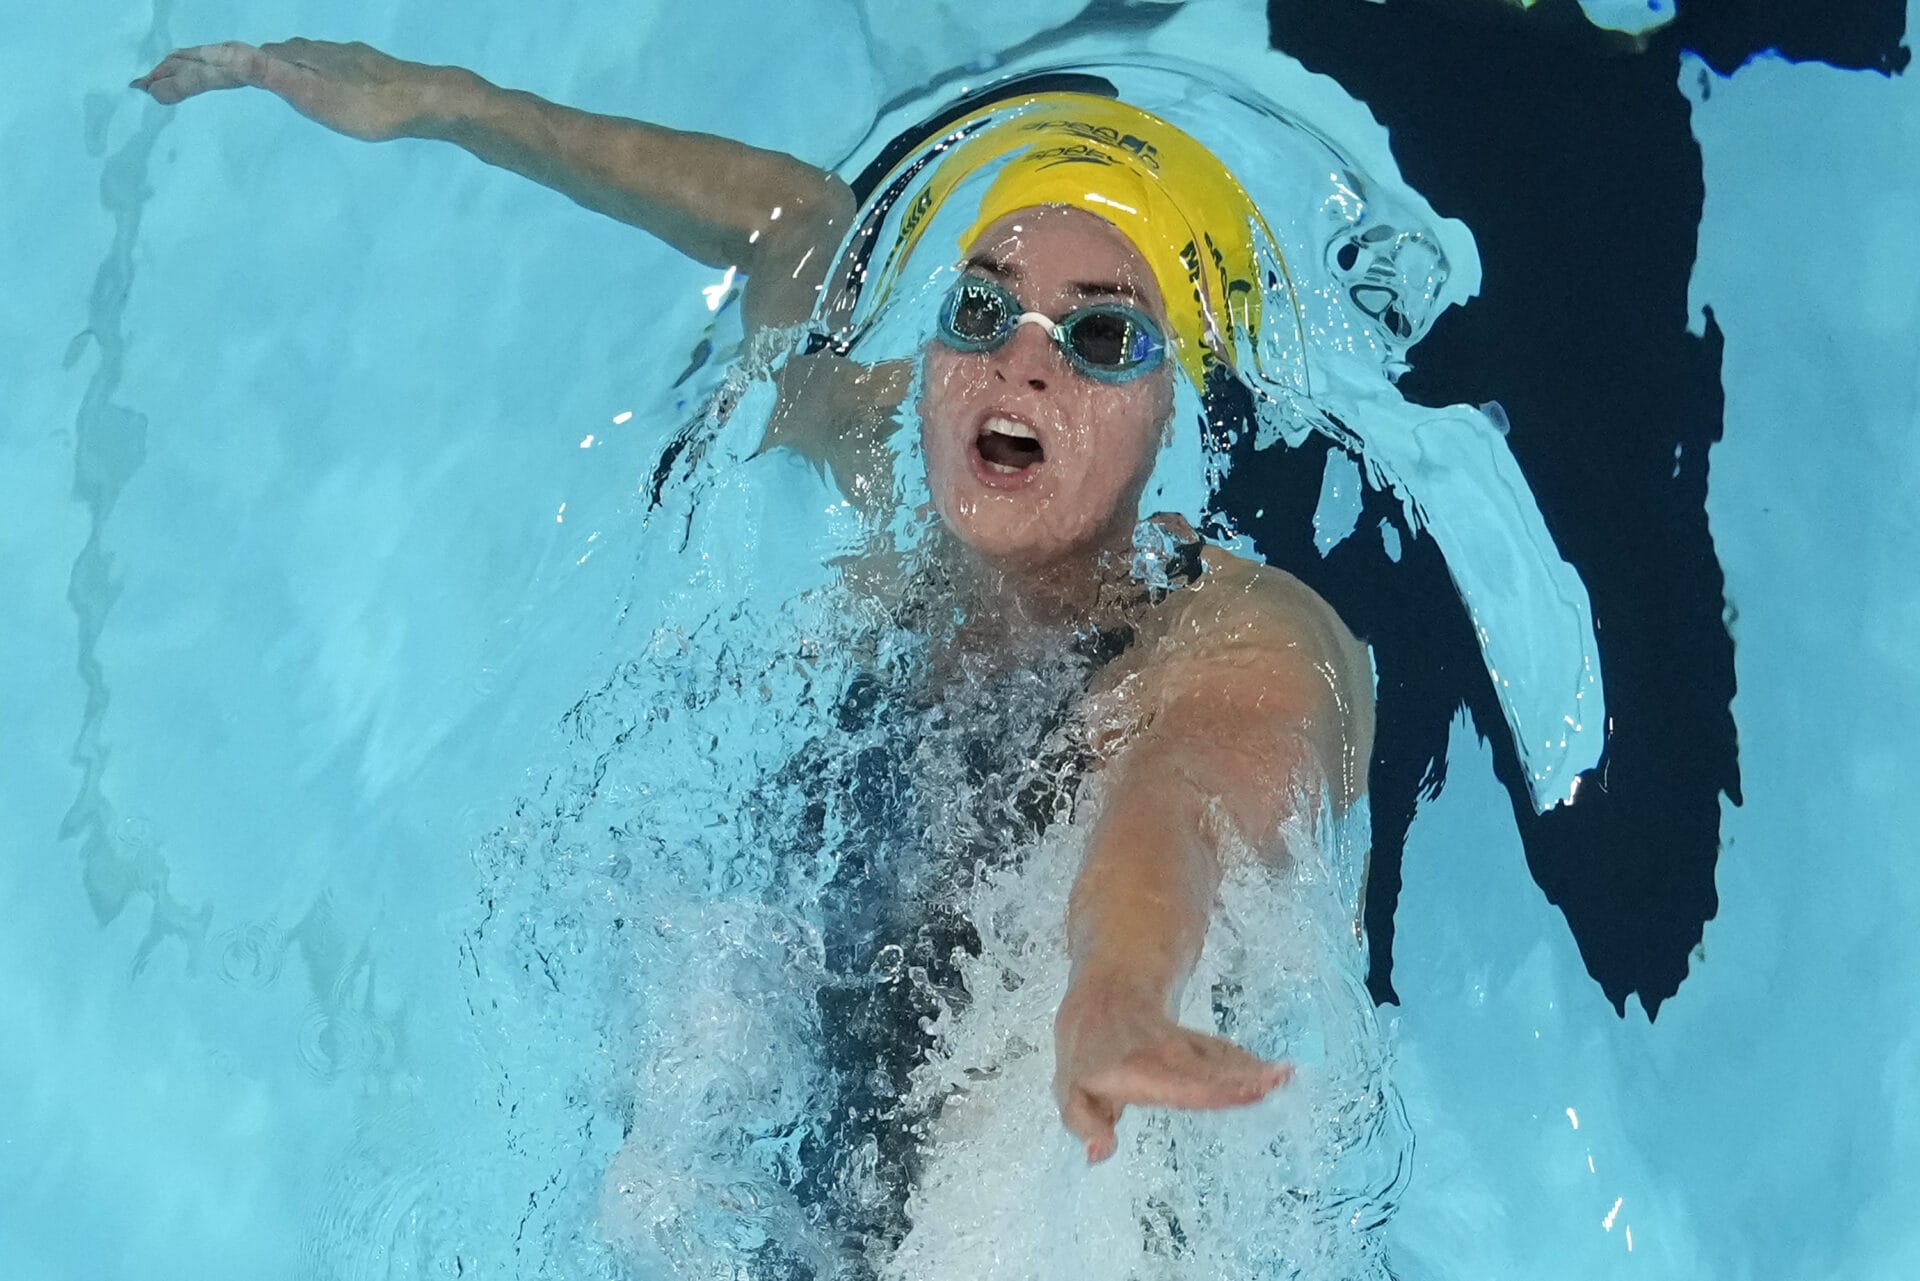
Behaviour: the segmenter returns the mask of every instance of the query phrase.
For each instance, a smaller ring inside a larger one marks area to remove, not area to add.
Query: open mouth
[[[991,473],[1004,476],[1013,476],[1026,471],[1045,461],[1044,449],[1032,428],[1011,419],[996,416],[989,419],[974,443],[976,451]]]

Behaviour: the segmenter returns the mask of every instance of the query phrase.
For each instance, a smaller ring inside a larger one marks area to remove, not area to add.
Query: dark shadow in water
[[[1438,405],[1499,399],[1514,422],[1510,443],[1556,539],[1591,591],[1613,729],[1600,774],[1574,807],[1533,816],[1506,731],[1463,615],[1430,541],[1409,540],[1397,565],[1364,535],[1319,558],[1308,527],[1326,446],[1241,460],[1220,499],[1272,561],[1301,573],[1375,646],[1381,670],[1380,735],[1373,771],[1376,863],[1367,908],[1375,999],[1394,1002],[1390,953],[1403,840],[1414,806],[1443,783],[1449,719],[1462,702],[1493,745],[1497,772],[1510,791],[1534,879],[1566,916],[1587,967],[1619,1012],[1636,992],[1651,1017],[1678,988],[1717,904],[1720,798],[1742,799],[1731,701],[1735,676],[1722,573],[1705,519],[1708,449],[1722,435],[1721,334],[1709,315],[1701,338],[1687,333],[1687,293],[1703,196],[1702,162],[1678,83],[1681,50],[1694,49],[1723,73],[1763,50],[1891,74],[1905,69],[1904,0],[1821,0],[1683,5],[1674,24],[1641,40],[1590,28],[1571,0],[1549,0],[1527,12],[1485,0],[1273,0],[1268,9],[1272,45],[1340,81],[1387,125],[1402,174],[1442,212],[1471,226],[1485,266],[1481,297],[1441,318],[1402,385],[1411,400]],[[1362,519],[1362,534],[1391,512],[1376,494]]]

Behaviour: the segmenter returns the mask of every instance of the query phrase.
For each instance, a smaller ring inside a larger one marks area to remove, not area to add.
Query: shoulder
[[[1323,598],[1293,575],[1214,548],[1203,549],[1203,571],[1195,583],[1165,603],[1174,610],[1140,658],[1137,674],[1141,693],[1155,713],[1259,737],[1280,734],[1305,741],[1350,798],[1363,789],[1373,730],[1373,675],[1368,651]]]
[[[1170,617],[1162,645],[1173,651],[1188,650],[1200,655],[1250,651],[1290,654],[1302,665],[1370,676],[1369,654],[1325,599],[1291,574],[1210,546],[1202,551],[1202,572],[1191,586],[1168,602],[1178,611]]]
[[[1359,649],[1359,645],[1330,604],[1298,578],[1277,568],[1209,546],[1202,551],[1203,572],[1187,595],[1190,626],[1206,628],[1232,624],[1255,627],[1277,639],[1280,632],[1301,643],[1314,643],[1333,649]]]

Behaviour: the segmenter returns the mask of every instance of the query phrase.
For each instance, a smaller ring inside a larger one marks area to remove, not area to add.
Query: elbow
[[[843,234],[857,212],[858,201],[851,187],[837,175],[829,172],[817,171],[818,180],[800,196],[802,213],[817,225],[833,229]]]
[[[770,200],[766,209],[748,230],[740,267],[749,275],[783,270],[797,277],[809,267],[824,278],[827,265],[824,260],[852,222],[859,205],[850,187],[837,176],[796,162],[793,177]]]

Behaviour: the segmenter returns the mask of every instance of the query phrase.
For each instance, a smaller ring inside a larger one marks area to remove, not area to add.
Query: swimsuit
[[[774,787],[800,793],[800,818],[779,856],[806,867],[829,855],[838,863],[818,897],[828,980],[816,994],[825,1089],[804,1142],[793,1189],[813,1226],[832,1240],[846,1276],[872,1276],[871,1253],[890,1253],[907,1234],[906,1197],[919,1177],[932,1109],[907,1104],[910,1074],[929,1058],[935,1021],[969,1002],[959,963],[980,953],[980,938],[962,907],[977,876],[1017,861],[1055,823],[1068,818],[1092,757],[1072,719],[1096,674],[1131,646],[1135,628],[1124,623],[1076,635],[1056,659],[971,681],[942,699],[929,698],[919,671],[863,672],[851,682],[836,711],[833,732],[806,745],[780,773]],[[1200,543],[1176,546],[1169,575],[1176,586],[1200,574]],[[812,1274],[809,1265],[788,1257],[774,1274],[797,1278]],[[1158,603],[1167,589],[1141,592],[1143,603]]]

